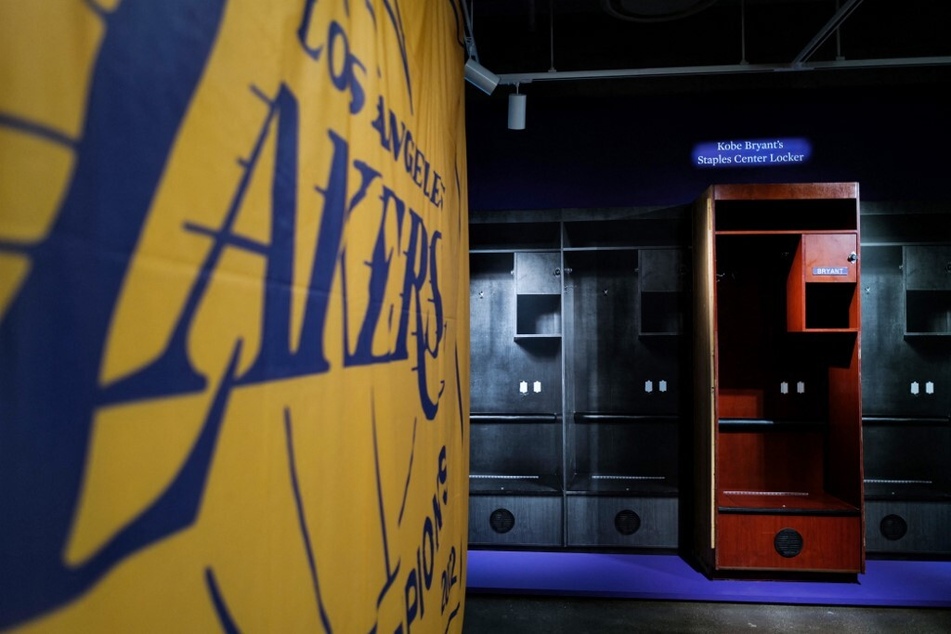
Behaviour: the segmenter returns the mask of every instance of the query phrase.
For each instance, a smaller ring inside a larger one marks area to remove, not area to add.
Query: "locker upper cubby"
[[[469,228],[470,251],[514,251],[559,249],[561,245],[561,230],[559,222],[487,222],[483,223],[471,222]]]
[[[905,337],[914,336],[951,336],[951,245],[910,245],[903,247],[902,267],[905,292]]]
[[[664,246],[681,243],[684,239],[684,222],[676,217],[668,218],[626,218],[593,222],[589,220],[564,222],[565,250],[628,248],[651,246]]]
[[[858,185],[854,183],[803,183],[799,184],[764,185],[718,185],[713,188],[713,197],[716,201],[715,232],[770,232],[857,231],[859,222],[858,203]]]

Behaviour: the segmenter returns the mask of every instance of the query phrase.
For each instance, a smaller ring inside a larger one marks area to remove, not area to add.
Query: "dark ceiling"
[[[807,86],[935,84],[951,82],[951,3],[944,0],[467,0],[479,63],[502,77],[494,95],[512,93],[517,83],[521,92],[578,93],[640,93],[701,92],[733,88],[783,88]]]

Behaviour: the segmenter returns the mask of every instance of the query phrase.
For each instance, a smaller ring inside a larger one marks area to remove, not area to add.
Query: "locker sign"
[[[699,168],[736,168],[777,166],[807,163],[812,153],[811,143],[805,138],[771,138],[773,139],[737,140],[726,140],[700,143],[694,146],[692,154],[692,164]]]
[[[813,267],[812,272],[813,276],[849,276],[849,267]]]

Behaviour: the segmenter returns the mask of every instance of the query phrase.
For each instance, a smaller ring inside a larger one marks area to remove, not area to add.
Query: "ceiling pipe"
[[[748,64],[746,56],[746,25],[745,0],[741,0],[740,5],[741,29],[741,57],[740,64]]]
[[[464,35],[464,40],[466,51],[468,58],[479,62],[478,55],[474,37],[472,19],[467,4],[467,0],[463,0],[461,3],[464,19],[465,26]]]
[[[833,16],[801,51],[794,59],[792,63],[795,66],[799,66],[815,53],[818,48],[825,42],[828,37],[838,30],[841,25],[863,1],[861,0],[847,0],[836,12]]]
[[[836,55],[835,60],[841,61],[846,58],[842,55],[841,38],[841,30],[837,28],[835,32],[836,44]],[[840,0],[836,0],[836,8],[840,7],[839,1]]]
[[[932,57],[916,57],[814,62],[795,65],[783,64],[742,64],[626,69],[540,72],[499,74],[499,85],[513,85],[550,81],[573,81],[675,76],[693,76],[785,72],[795,72],[819,70],[842,70],[875,69],[910,67],[945,66],[951,65],[951,56],[936,56]]]
[[[847,0],[796,57],[791,64],[751,64],[746,60],[745,41],[745,0],[741,0],[741,60],[738,64],[596,70],[557,71],[554,67],[553,5],[550,0],[549,4],[551,68],[546,72],[506,73],[498,75],[498,85],[517,86],[537,82],[598,80],[631,78],[699,76],[825,70],[853,70],[915,67],[951,66],[951,56],[939,56],[845,60],[838,54],[835,61],[806,62],[832,33],[838,33],[838,29],[863,0]]]

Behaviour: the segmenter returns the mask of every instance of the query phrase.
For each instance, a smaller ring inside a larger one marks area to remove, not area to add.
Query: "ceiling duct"
[[[687,17],[705,9],[713,4],[718,0],[602,0],[601,4],[604,11],[613,17],[627,21],[642,22],[658,22],[674,20]]]

